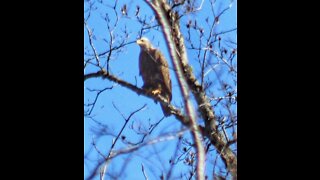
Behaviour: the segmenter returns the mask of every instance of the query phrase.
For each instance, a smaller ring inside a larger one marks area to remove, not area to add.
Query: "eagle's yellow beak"
[[[139,38],[136,42],[139,46],[142,42]]]

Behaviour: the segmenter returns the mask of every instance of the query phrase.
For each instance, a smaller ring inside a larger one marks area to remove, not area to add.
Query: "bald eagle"
[[[170,103],[172,96],[172,91],[170,75],[167,61],[160,51],[153,47],[149,40],[144,37],[135,41],[140,47],[139,66],[140,74],[142,77],[144,84],[142,88],[150,92],[155,95],[159,94],[163,97]],[[161,105],[162,111],[165,116],[170,116],[170,109],[166,108],[162,103]]]

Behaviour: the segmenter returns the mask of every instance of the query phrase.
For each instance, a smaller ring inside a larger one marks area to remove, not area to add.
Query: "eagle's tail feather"
[[[160,104],[164,115],[164,116],[168,117],[167,116],[171,115],[171,112],[169,108],[162,104]]]

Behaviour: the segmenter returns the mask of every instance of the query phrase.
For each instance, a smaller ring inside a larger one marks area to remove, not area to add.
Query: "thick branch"
[[[197,152],[197,180],[204,180],[205,178],[204,174],[205,168],[205,154],[204,147],[202,143],[201,132],[196,122],[196,118],[195,114],[190,98],[189,93],[189,89],[184,75],[183,74],[183,70],[181,64],[181,59],[187,60],[186,54],[182,57],[177,51],[178,47],[175,46],[176,44],[174,37],[177,34],[173,34],[175,26],[171,26],[177,20],[178,16],[172,11],[167,11],[167,9],[170,9],[170,5],[165,2],[167,1],[161,0],[154,0],[153,3],[146,1],[151,8],[152,8],[156,15],[157,19],[163,30],[165,37],[170,53],[170,54],[177,78],[182,96],[184,101],[185,107],[186,112],[189,120],[190,120],[190,126],[188,126],[190,129],[196,146]]]
[[[103,69],[104,70],[99,71],[95,73],[91,73],[84,75],[84,81],[85,81],[91,78],[95,78],[100,77],[104,79],[107,79],[114,82],[135,92],[139,95],[143,95],[144,96],[160,102],[164,105],[168,107],[173,115],[185,125],[190,127],[190,123],[188,117],[184,116],[181,111],[166,101],[167,100],[160,95],[154,95],[149,92],[134,85],[118,78],[108,73]]]
[[[150,6],[154,11],[156,15],[162,26],[167,42],[173,62],[173,64],[177,64],[177,60],[180,65],[176,65],[177,75],[178,79],[183,79],[179,77],[184,77],[196,100],[201,114],[205,122],[205,133],[220,154],[227,168],[231,173],[235,180],[237,176],[237,161],[236,156],[227,145],[227,143],[224,139],[222,134],[218,132],[216,124],[216,118],[214,112],[203,88],[199,83],[193,73],[191,68],[188,64],[188,62],[185,45],[184,44],[184,39],[180,31],[180,27],[177,15],[164,0],[155,0],[153,5],[147,1]],[[180,66],[183,71],[181,76]],[[174,53],[173,50],[177,50]],[[183,87],[181,89],[183,92]]]

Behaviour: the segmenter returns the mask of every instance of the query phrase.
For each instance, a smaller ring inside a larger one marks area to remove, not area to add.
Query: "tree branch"
[[[142,170],[145,180],[148,180],[148,178],[145,172],[143,164],[141,163]]]
[[[182,80],[179,83],[184,99],[188,98],[187,92],[183,92],[185,87],[189,87],[191,90],[195,98],[198,105],[199,110],[205,122],[205,133],[217,150],[221,155],[222,159],[225,164],[227,168],[231,173],[234,179],[238,178],[237,177],[237,160],[236,156],[232,151],[227,145],[227,143],[224,139],[222,134],[218,131],[216,123],[216,118],[214,114],[214,111],[209,101],[203,88],[199,83],[193,73],[192,68],[188,65],[188,61],[183,37],[180,31],[179,19],[177,13],[173,11],[167,3],[163,0],[154,0],[153,3],[146,1],[153,10],[157,16],[157,18],[161,25],[164,32],[167,43],[168,44],[173,63],[176,69],[177,75],[178,80]],[[198,164],[198,179],[204,179],[204,166]],[[204,156],[198,153],[198,161],[205,161]],[[203,147],[198,143],[199,150],[203,152]],[[187,100],[186,107],[189,111],[190,105]],[[183,81],[186,77],[187,86],[182,86],[184,85]],[[195,122],[194,118],[190,118],[191,122]],[[193,127],[197,127],[195,124]],[[195,128],[191,130],[197,130]],[[201,178],[199,178],[200,174]]]
[[[186,53],[181,54],[177,49],[181,51],[181,47],[177,47],[182,40],[180,38],[178,43],[177,42],[178,39],[175,39],[175,35],[176,36],[180,37],[180,31],[174,28],[179,28],[177,22],[179,17],[176,13],[171,10],[170,5],[165,2],[167,1],[161,0],[155,0],[152,2],[146,1],[147,3],[152,9],[156,15],[157,19],[163,30],[165,37],[170,53],[170,54],[177,78],[182,96],[183,98],[188,119],[190,120],[190,125],[189,127],[193,137],[196,146],[197,154],[197,180],[204,180],[205,178],[204,174],[205,168],[205,153],[204,148],[202,143],[201,132],[196,122],[196,118],[195,114],[194,109],[190,100],[189,91],[190,91],[186,82],[185,76],[183,74],[183,63],[187,64],[187,58]]]
[[[151,93],[132,84],[118,78],[108,73],[103,69],[104,70],[99,71],[95,73],[91,73],[87,74],[84,75],[84,81],[85,81],[91,78],[96,78],[100,77],[104,79],[107,79],[114,82],[135,92],[139,95],[143,95],[144,96],[160,102],[166,106],[170,109],[172,115],[173,115],[183,124],[187,126],[191,125],[190,124],[189,118],[184,115],[183,115],[181,111],[166,101],[166,99],[160,95],[154,95]]]
[[[125,128],[127,124],[130,120],[132,116],[136,113],[140,111],[146,107],[146,105],[145,103],[142,107],[136,110],[130,114],[128,118],[125,118],[125,122],[118,134],[114,141],[113,142],[111,146],[108,154],[105,160],[106,160],[104,167],[101,170],[100,175],[100,179],[103,180],[104,180],[104,176],[106,172],[107,166],[112,155],[114,147],[123,131]],[[116,106],[115,108],[117,109]]]

